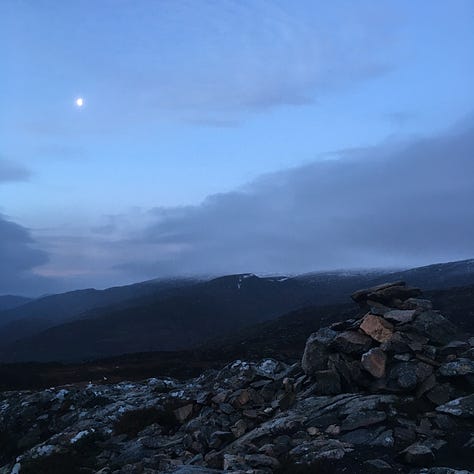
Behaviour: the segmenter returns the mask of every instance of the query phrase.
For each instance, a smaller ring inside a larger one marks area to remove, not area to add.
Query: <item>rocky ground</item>
[[[275,473],[378,473],[405,472],[439,474],[467,473],[474,469],[474,339],[458,333],[456,327],[431,307],[430,301],[421,298],[419,290],[398,282],[357,292],[352,297],[361,307],[360,318],[347,320],[319,330],[309,337],[301,362],[289,366],[272,358],[254,362],[236,361],[219,370],[210,370],[196,378],[183,382],[168,378],[153,378],[137,383],[71,385],[40,391],[5,392],[0,394],[0,474],[73,474],[77,473],[124,474],[154,473],[203,474],[234,472],[260,474]]]

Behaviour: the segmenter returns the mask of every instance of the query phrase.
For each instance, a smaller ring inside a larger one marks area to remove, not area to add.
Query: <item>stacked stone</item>
[[[451,432],[471,434],[474,414],[474,338],[460,334],[455,326],[437,311],[433,310],[431,302],[422,298],[420,289],[407,287],[404,282],[396,282],[358,291],[351,296],[361,308],[361,317],[320,329],[309,337],[302,360],[302,367],[307,377],[304,395],[335,395],[342,392],[357,392],[379,394],[394,394],[397,398],[396,407],[377,411],[350,414],[345,421],[351,417],[358,419],[358,429],[353,431],[342,423],[338,428],[343,431],[342,441],[374,447],[383,446],[396,448],[401,459],[410,465],[427,466],[434,462],[438,450],[447,446]],[[474,443],[469,441],[461,449],[462,454],[470,452],[474,463]],[[380,425],[380,436],[374,438],[370,431]],[[459,472],[452,469],[438,472]],[[389,423],[390,413],[395,414]]]
[[[456,394],[462,394],[465,386],[474,387],[474,365],[471,346],[467,341],[457,340],[457,328],[438,312],[433,310],[430,300],[420,298],[420,289],[407,287],[404,282],[395,282],[356,292],[351,297],[364,310],[362,318],[334,324],[311,335],[307,342],[302,361],[303,371],[314,380],[314,393],[333,394],[345,391],[368,390],[373,393],[382,392],[415,394],[418,398],[424,396],[434,404],[440,405],[448,401]]]

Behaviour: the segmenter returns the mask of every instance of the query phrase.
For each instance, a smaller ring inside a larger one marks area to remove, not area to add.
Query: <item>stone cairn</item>
[[[311,335],[307,342],[302,361],[303,371],[315,380],[315,392],[327,395],[358,390],[367,390],[371,392],[412,393],[419,397],[425,395],[432,403],[441,404],[449,400],[453,391],[448,378],[470,374],[471,364],[465,359],[458,360],[456,355],[470,348],[469,342],[455,341],[457,328],[438,312],[433,310],[429,300],[419,298],[421,290],[407,287],[404,282],[396,282],[354,292],[352,298],[366,313],[362,318],[334,324]]]
[[[474,469],[474,339],[459,333],[454,325],[432,308],[430,301],[421,298],[421,291],[396,282],[356,292],[351,296],[361,309],[360,318],[337,323],[313,333],[307,341],[301,363],[290,365],[271,359],[254,362],[236,361],[217,371],[207,371],[199,377],[185,381],[157,378],[134,383],[74,385],[38,391],[0,393],[0,474],[75,472],[95,474],[206,474],[230,472],[243,474],[346,473],[357,474],[376,473],[468,474]]]

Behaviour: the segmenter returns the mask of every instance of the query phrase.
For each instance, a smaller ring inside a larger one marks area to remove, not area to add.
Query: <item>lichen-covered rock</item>
[[[462,376],[474,374],[474,361],[469,359],[459,358],[459,359],[443,364],[439,369],[440,374],[447,377]]]

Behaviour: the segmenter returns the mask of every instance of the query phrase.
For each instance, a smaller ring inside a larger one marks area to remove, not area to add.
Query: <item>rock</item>
[[[446,377],[465,376],[465,375],[474,374],[474,361],[469,359],[459,358],[457,360],[443,364],[439,369],[440,374]]]
[[[407,309],[416,309],[431,310],[433,306],[431,301],[427,299],[415,298],[409,298],[404,302],[403,306]]]
[[[251,454],[245,456],[245,462],[252,467],[266,467],[270,468],[274,470],[279,468],[280,464],[278,460],[272,457],[262,454]]]
[[[409,464],[417,466],[425,466],[429,465],[433,463],[435,457],[431,449],[427,446],[423,444],[419,443],[415,443],[407,447],[403,452],[405,461]]]
[[[383,314],[384,319],[396,324],[405,324],[411,322],[414,318],[417,310],[391,310]]]
[[[315,381],[315,389],[318,394],[325,395],[330,395],[337,394],[341,392],[341,382],[339,374],[333,370],[324,370],[315,372],[313,378]]]
[[[372,345],[372,341],[369,337],[362,333],[357,331],[344,331],[336,336],[331,343],[331,348],[332,350],[341,352],[345,354],[361,354],[369,350]]]
[[[414,428],[406,427],[408,428],[402,427],[394,427],[393,433],[395,440],[395,444],[400,447],[405,447],[415,442],[417,435]]]
[[[340,434],[341,430],[340,426],[336,425],[330,425],[326,428],[325,433],[332,436],[336,436]]]
[[[240,469],[243,469],[247,466],[245,466],[243,457],[241,456],[229,454],[224,454],[223,459],[223,465],[224,471],[240,471]]]
[[[393,470],[392,466],[385,461],[381,459],[375,459],[371,460],[368,460],[364,462],[364,466],[367,472],[372,473],[381,473],[385,472],[388,473],[393,472]]]
[[[411,326],[421,334],[427,337],[434,342],[440,344],[447,344],[456,336],[457,332],[456,327],[451,322],[435,311],[424,311],[417,316]]]
[[[426,396],[430,401],[436,405],[441,405],[447,403],[451,398],[452,391],[452,387],[448,384],[439,384],[427,392]]]
[[[386,413],[382,411],[372,411],[368,412],[357,412],[349,414],[346,418],[342,423],[341,427],[341,431],[351,431],[359,428],[368,426],[379,423],[386,420]]]
[[[383,426],[376,429],[372,428],[363,428],[348,432],[341,437],[341,440],[356,445],[361,445],[373,448],[378,447],[383,447],[388,448],[393,446],[394,442],[393,434],[391,430],[386,430]]]
[[[219,448],[224,444],[226,444],[234,439],[234,436],[232,432],[226,431],[216,431],[211,434],[209,443],[209,447],[215,449]]]
[[[174,410],[174,415],[175,413],[176,418],[179,422],[183,422],[188,418],[190,417],[193,411],[193,404],[188,404]]]
[[[467,396],[458,398],[450,401],[436,408],[438,412],[446,413],[454,416],[466,418],[470,418],[474,417],[474,394],[472,394]]]
[[[464,470],[453,469],[445,467],[434,467],[430,468],[427,468],[417,471],[417,474],[473,474],[473,472],[472,471]]]
[[[411,391],[417,386],[418,380],[415,369],[415,364],[410,362],[401,362],[393,365],[390,371],[389,375],[389,379],[394,381],[398,387],[407,391]]]
[[[374,378],[381,378],[385,376],[385,370],[387,357],[383,350],[379,348],[373,348],[367,352],[362,355],[361,362],[362,367],[371,374]]]
[[[197,466],[180,466],[182,467],[178,467],[175,471],[174,469],[171,474],[224,474],[224,471],[220,470],[211,469],[203,467]]]
[[[212,402],[216,404],[221,404],[225,402],[226,401],[229,394],[229,392],[225,390],[218,392],[215,396],[211,398]]]
[[[410,288],[405,286],[399,285],[394,285],[386,288],[381,289],[369,294],[367,297],[369,300],[381,303],[388,306],[395,306],[396,302],[399,301],[403,302],[407,299],[417,297],[421,295],[421,290],[417,288]]]
[[[369,313],[364,317],[362,322],[360,326],[360,329],[369,336],[376,341],[381,343],[386,342],[392,338],[393,332],[393,325],[380,316],[373,315]]]
[[[443,356],[452,355],[459,355],[470,348],[470,347],[469,343],[462,341],[452,341],[450,342],[439,349],[439,354]]]
[[[284,392],[278,399],[278,407],[283,410],[287,410],[293,405],[296,400],[296,393],[292,392]],[[338,392],[333,392],[336,393]]]
[[[430,391],[435,387],[437,382],[436,377],[434,374],[432,374],[426,378],[418,387],[416,391],[416,397],[419,398],[425,394],[426,392]]]
[[[404,287],[406,282],[400,281],[395,281],[397,282],[387,283],[383,284],[366,289],[355,291],[350,297],[357,303],[365,303],[370,295],[377,292],[388,288],[395,287]]]
[[[328,328],[323,328],[314,333],[308,338],[303,355],[302,362],[302,368],[306,375],[310,375],[319,370],[323,370],[327,368],[327,362],[329,353],[328,350],[328,346],[338,333]]]
[[[247,429],[247,423],[242,419],[240,419],[232,426],[231,430],[235,438],[239,438],[244,435]]]
[[[326,439],[314,439],[316,440],[306,441],[294,448],[289,453],[290,457],[294,459],[299,464],[314,464],[320,461],[336,461],[342,459],[347,454],[353,451],[351,445],[334,439],[324,440]]]

